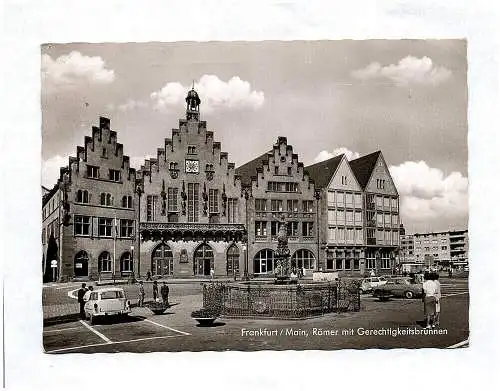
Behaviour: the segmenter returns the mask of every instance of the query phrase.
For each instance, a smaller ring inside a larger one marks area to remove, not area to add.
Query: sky
[[[42,107],[42,184],[50,188],[56,182],[60,166],[66,166],[68,156],[73,155],[101,116],[108,116],[120,142],[136,167],[147,157],[153,156],[185,113],[185,95],[193,83],[201,98],[201,117],[237,166],[267,151],[279,136],[285,136],[306,166],[344,152],[349,160],[381,149],[401,197],[401,219],[409,233],[467,228],[468,212],[467,133],[467,47],[466,40],[376,40],[224,42],[129,43],[115,44],[48,44],[41,47]]]

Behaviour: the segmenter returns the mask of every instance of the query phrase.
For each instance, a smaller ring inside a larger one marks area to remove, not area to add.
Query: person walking
[[[436,312],[436,295],[437,287],[431,277],[430,273],[424,273],[424,281],[422,285],[422,289],[423,293],[422,298],[424,305],[424,314],[426,318],[426,324],[425,328],[430,329],[433,325]]]
[[[153,299],[155,302],[158,296],[158,285],[156,280],[154,280],[153,283]]]
[[[138,307],[143,307],[144,305],[145,296],[145,292],[144,288],[143,281],[140,281],[139,284],[139,290],[138,303]]]
[[[370,272],[370,277],[375,277],[375,272],[372,268]]]
[[[162,298],[163,304],[165,307],[169,306],[168,298],[169,294],[169,288],[165,281],[164,281],[162,286],[161,287],[160,291]]]
[[[85,283],[82,283],[81,287],[78,291],[77,296],[78,301],[80,310],[80,317],[83,319],[85,319],[85,315],[84,308],[85,302],[84,297],[87,291]]]
[[[436,312],[433,327],[439,327],[440,323],[440,309],[441,289],[441,285],[439,281],[439,274],[434,272],[433,276],[433,280],[436,286],[436,293],[435,298],[436,296]]]
[[[149,270],[148,269],[146,277],[146,281],[150,281],[152,280],[151,275],[151,271]]]

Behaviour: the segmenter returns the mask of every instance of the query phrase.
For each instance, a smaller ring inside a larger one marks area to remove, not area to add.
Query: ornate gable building
[[[246,201],[246,212],[248,232],[249,259],[248,272],[254,276],[273,275],[275,266],[274,254],[277,244],[277,237],[281,224],[286,223],[288,228],[288,246],[290,250],[292,268],[304,268],[308,270],[316,270],[318,255],[318,240],[317,203],[315,197],[314,184],[304,169],[303,163],[298,161],[298,155],[293,152],[293,147],[287,144],[287,137],[279,137],[277,143],[273,145],[272,150],[237,168],[236,172],[241,178]]]
[[[179,129],[173,129],[171,138],[165,139],[163,147],[157,150],[157,158],[147,160],[139,170],[140,182],[140,208],[139,213],[141,241],[138,241],[141,263],[139,273],[143,275],[149,270],[152,275],[183,277],[209,275],[212,268],[217,276],[237,276],[243,267],[243,243],[245,231],[244,199],[242,195],[240,178],[235,174],[235,164],[229,162],[227,153],[221,151],[221,143],[215,141],[213,132],[207,130],[206,121],[200,121],[199,107],[201,102],[196,91],[190,90],[186,99],[186,118],[179,121]]]

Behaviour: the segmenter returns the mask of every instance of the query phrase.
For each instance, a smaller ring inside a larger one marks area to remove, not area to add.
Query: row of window
[[[379,230],[367,230],[367,238],[376,240],[376,244],[399,245],[399,232],[394,230],[394,231],[378,229]]]
[[[277,175],[281,175],[280,171],[279,166],[275,166],[274,169],[274,174]],[[291,176],[292,174],[292,167],[286,167],[287,171],[286,171],[288,176]]]
[[[283,182],[269,181],[268,184],[267,190],[273,192],[298,192],[299,187],[297,182]]]
[[[276,199],[271,199],[269,204],[267,199],[255,199],[255,211],[258,212],[267,212],[265,211],[280,212],[285,211],[284,207],[286,206],[286,212],[299,212],[299,200],[297,199],[286,200]],[[301,211],[307,213],[312,213],[314,210],[314,202],[311,200],[305,200],[301,202]]]
[[[86,204],[90,204],[90,196],[88,190],[77,190],[76,197],[75,201],[79,203]],[[108,193],[100,193],[100,205],[105,206],[114,206],[114,198],[112,194]],[[124,208],[129,208],[129,209],[133,208],[133,196],[123,196],[121,202],[121,207]]]
[[[310,237],[314,236],[314,222],[302,222],[301,226],[302,230],[299,233],[299,222],[295,221],[290,221],[287,225],[288,236],[299,236],[301,233],[303,237]],[[268,228],[270,222],[271,235],[272,237],[277,236],[282,223],[274,221],[269,222],[267,221],[255,221],[255,236],[262,238],[268,236]]]
[[[350,243],[363,244],[363,229],[341,228],[336,228],[330,227],[328,230],[328,241],[331,243]]]
[[[97,179],[101,179],[100,174],[100,167],[96,166],[87,165],[87,178]],[[106,179],[107,179],[114,182],[120,182],[121,180],[121,170],[109,169],[108,171],[108,175]]]
[[[395,197],[383,196],[379,195],[367,194],[367,209],[379,209],[397,211],[399,210],[398,199]]]
[[[328,205],[331,207],[344,208],[362,208],[362,194],[354,192],[334,191],[328,191],[327,196]]]
[[[81,251],[76,254],[75,259],[75,275],[88,275],[88,264],[89,258],[87,252]],[[107,272],[112,272],[112,257],[108,251],[104,251],[99,255],[98,260],[98,273]],[[120,256],[120,272],[133,272],[133,262],[131,253],[127,251]]]
[[[417,246],[416,245],[415,250],[419,250],[423,249],[425,251],[435,250],[439,250],[439,247],[437,246],[433,246],[432,248],[428,246],[426,247]],[[448,248],[448,246],[441,246],[441,250],[447,250]]]
[[[48,243],[48,241],[51,235],[53,235],[56,240],[59,236],[59,218],[57,218],[50,222],[47,226],[47,228],[43,228],[42,231],[42,244],[44,244]]]
[[[362,225],[362,212],[358,212],[341,210],[328,210],[328,223],[332,225],[343,225],[347,224],[356,225]]]
[[[134,236],[134,220],[124,219],[119,219],[100,217],[95,217],[79,215],[74,215],[74,236],[89,236],[91,235],[106,238],[118,237],[125,238],[129,238]]]
[[[52,197],[52,198],[45,206],[42,210],[42,215],[43,219],[47,218],[53,211],[55,211],[58,206],[58,205],[60,198],[60,194],[56,192],[56,195]]]
[[[265,249],[258,252],[255,256],[253,261],[255,274],[262,274],[273,273],[276,266],[277,260],[274,259],[274,251],[270,249]],[[303,249],[299,249],[291,256],[290,261],[292,269],[294,268],[299,269],[297,268],[314,269],[315,267],[315,258],[313,253],[309,250]]]

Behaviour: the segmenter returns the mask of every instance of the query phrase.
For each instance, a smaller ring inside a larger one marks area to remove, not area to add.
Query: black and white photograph
[[[42,259],[43,350],[48,354],[133,352],[321,350],[384,348],[467,348],[469,344],[469,266],[468,215],[468,130],[467,39],[446,39],[368,40],[333,40],[106,43],[45,43],[40,46],[42,131]]]

